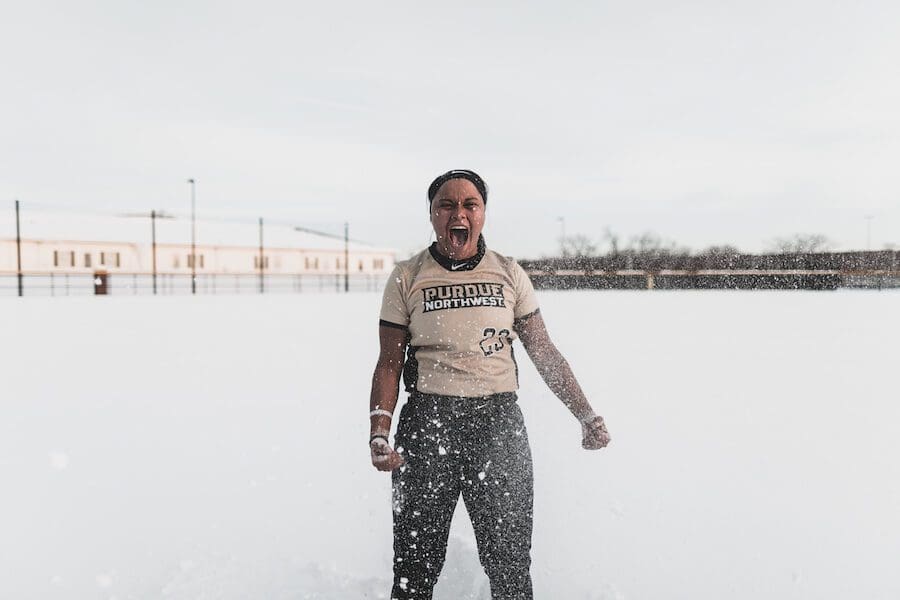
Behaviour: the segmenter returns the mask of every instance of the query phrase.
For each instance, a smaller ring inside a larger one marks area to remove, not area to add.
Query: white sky
[[[435,175],[452,167],[479,170],[491,188],[486,236],[491,247],[522,258],[552,254],[561,229],[599,239],[607,226],[625,238],[649,230],[694,248],[729,242],[750,251],[763,249],[772,238],[797,232],[824,233],[842,248],[865,248],[869,214],[873,249],[900,238],[900,2],[546,2],[453,2],[428,6],[412,2],[15,2],[4,0],[0,29],[0,201],[116,211],[160,209],[183,213],[189,209],[188,176],[197,179],[198,213],[288,219],[337,231],[349,219],[353,237],[410,252],[430,241],[423,190]]]

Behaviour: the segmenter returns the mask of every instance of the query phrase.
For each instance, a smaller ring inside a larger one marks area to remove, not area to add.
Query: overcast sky
[[[338,232],[347,219],[354,237],[409,252],[430,242],[424,193],[432,177],[452,167],[479,170],[490,186],[486,235],[490,247],[522,258],[554,254],[561,230],[599,239],[608,227],[625,239],[648,230],[696,249],[727,242],[749,251],[763,250],[772,238],[802,232],[826,234],[841,248],[865,248],[870,219],[872,247],[900,243],[900,5],[897,1],[597,2],[333,2],[113,1],[3,2],[0,40],[0,202],[112,211],[189,210],[188,177],[196,178],[198,213],[283,219]]]

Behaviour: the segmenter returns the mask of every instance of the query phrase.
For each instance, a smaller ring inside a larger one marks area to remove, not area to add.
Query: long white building
[[[190,219],[164,217],[155,219],[155,254],[150,216],[104,216],[23,210],[20,221],[22,271],[30,275],[107,273],[111,276],[116,274],[149,275],[155,271],[161,275],[189,275],[192,271]],[[345,244],[343,239],[314,233],[279,224],[264,225],[261,255],[258,224],[198,220],[196,226],[196,271],[198,275],[229,274],[236,275],[260,273],[260,260],[265,275],[342,275],[348,265],[350,274],[387,275],[394,265],[396,251],[351,241],[347,249],[349,264],[345,266]],[[16,274],[17,270],[16,226],[14,212],[10,210],[0,213],[0,275]]]

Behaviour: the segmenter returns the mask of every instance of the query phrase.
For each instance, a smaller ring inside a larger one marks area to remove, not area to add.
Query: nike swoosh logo
[[[454,271],[458,270],[468,265],[470,263],[464,263],[452,265],[451,264],[450,269]]]

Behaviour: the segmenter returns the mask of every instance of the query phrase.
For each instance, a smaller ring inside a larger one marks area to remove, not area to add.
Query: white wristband
[[[380,416],[386,416],[390,418],[392,418],[392,413],[389,411],[382,409],[371,410],[369,417]]]
[[[593,411],[589,415],[581,419],[580,418],[581,423],[587,425],[598,417]]]

